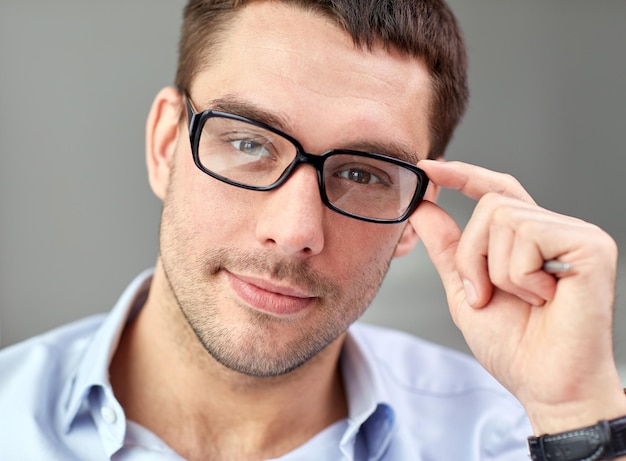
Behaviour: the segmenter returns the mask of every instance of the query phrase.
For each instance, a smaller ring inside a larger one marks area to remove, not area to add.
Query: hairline
[[[414,52],[392,42],[388,42],[380,35],[376,36],[373,40],[369,40],[365,37],[360,37],[351,32],[342,18],[331,10],[314,4],[285,0],[234,0],[232,8],[224,13],[223,19],[208,38],[201,39],[201,50],[197,52],[195,66],[189,71],[185,80],[186,84],[181,90],[188,92],[198,74],[210,69],[215,63],[215,57],[219,55],[219,51],[225,42],[231,29],[232,24],[243,9],[254,3],[264,2],[281,4],[294,9],[313,14],[330,21],[336,27],[350,38],[356,48],[365,52],[378,48],[390,53],[394,51],[402,55],[420,59],[427,64],[426,68],[428,79],[428,96],[426,102],[428,147],[427,158],[435,158],[443,156],[444,150],[434,145],[440,142],[439,128],[434,125],[437,113],[436,107],[441,83],[434,69],[427,63],[426,54]],[[460,116],[455,124],[459,124]],[[450,140],[451,134],[446,143]]]

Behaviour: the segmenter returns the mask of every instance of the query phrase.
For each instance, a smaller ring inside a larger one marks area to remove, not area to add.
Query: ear
[[[181,111],[183,110],[182,96],[178,90],[172,87],[166,87],[159,92],[153,102],[146,124],[146,159],[150,186],[157,197],[163,200],[167,192],[173,160],[179,137]]]
[[[395,250],[394,257],[404,256],[412,250],[419,240],[417,233],[410,221],[408,219],[407,221],[401,237]],[[439,194],[439,186],[431,181],[424,196],[424,199],[432,202],[436,202]]]

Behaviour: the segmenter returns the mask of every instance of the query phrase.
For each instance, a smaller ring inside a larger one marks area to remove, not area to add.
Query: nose
[[[262,193],[267,195],[262,200],[256,227],[256,236],[259,242],[265,247],[274,247],[286,255],[303,259],[312,256],[321,252],[324,245],[324,232],[323,219],[326,208],[321,199],[316,170],[311,165],[301,165],[293,173],[286,182],[276,189]]]

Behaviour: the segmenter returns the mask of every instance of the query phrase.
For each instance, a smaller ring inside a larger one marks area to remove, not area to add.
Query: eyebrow
[[[351,146],[347,147],[352,150],[364,151],[370,153],[380,154],[400,160],[415,165],[419,161],[421,157],[415,149],[402,142],[386,142],[364,141],[349,145]]]
[[[251,102],[243,100],[235,95],[227,95],[220,98],[207,101],[203,106],[212,110],[229,113],[244,117],[259,122],[277,129],[286,133],[290,133],[290,127],[294,125],[290,118],[287,116],[266,110]],[[332,148],[335,150],[352,150],[379,154],[398,159],[414,165],[419,161],[421,157],[414,147],[408,145],[402,142],[395,142],[363,140]]]
[[[209,107],[212,110],[229,113],[250,119],[264,124],[288,133],[289,127],[294,125],[288,117],[272,112],[266,110],[250,102],[241,100],[241,99],[231,95],[228,95],[224,97],[208,101],[205,107]]]

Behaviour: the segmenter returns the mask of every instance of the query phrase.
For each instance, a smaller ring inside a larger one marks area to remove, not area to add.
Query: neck
[[[337,339],[311,360],[294,371],[280,377],[264,378],[247,376],[224,367],[210,356],[199,342],[170,295],[158,291],[158,280],[153,280],[152,289],[146,304],[137,317],[125,330],[112,362],[110,371],[113,388],[128,418],[142,425],[160,437],[173,449],[187,459],[255,460],[277,457],[294,449],[328,426],[346,416],[347,408],[338,362],[343,336]]]

